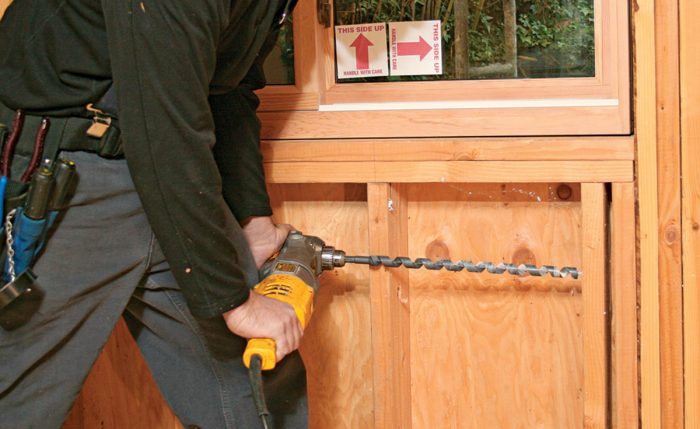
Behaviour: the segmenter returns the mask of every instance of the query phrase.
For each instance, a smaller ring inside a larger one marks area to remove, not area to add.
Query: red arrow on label
[[[350,46],[356,48],[356,68],[359,70],[364,70],[369,69],[369,47],[374,44],[361,33],[353,42]]]
[[[419,42],[399,42],[397,45],[397,55],[402,56],[419,55],[421,62],[425,57],[432,49],[431,45],[426,42],[423,38],[419,36]]]

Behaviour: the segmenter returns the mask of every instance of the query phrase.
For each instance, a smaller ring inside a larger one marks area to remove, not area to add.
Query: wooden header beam
[[[633,161],[435,161],[413,162],[285,162],[265,164],[266,179],[271,183],[426,183],[460,182],[481,183],[532,183],[555,182],[601,183],[610,182],[633,182]]]

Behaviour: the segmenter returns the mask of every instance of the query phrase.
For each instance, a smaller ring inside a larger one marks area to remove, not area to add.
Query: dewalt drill
[[[302,329],[306,328],[313,309],[313,300],[314,294],[318,288],[318,277],[324,268],[321,259],[323,253],[326,248],[325,243],[317,237],[304,235],[297,231],[291,231],[279,253],[263,265],[260,275],[263,280],[253,289],[258,294],[290,304],[294,309]],[[256,355],[260,357],[262,370],[274,369],[276,360],[275,358],[276,346],[272,339],[250,339],[243,356],[245,366],[250,367],[251,358]]]
[[[333,269],[332,255],[336,253],[332,247],[327,247],[323,241],[317,237],[304,235],[297,231],[291,231],[277,255],[263,265],[260,276],[263,280],[253,289],[258,294],[290,304],[294,309],[302,329],[306,328],[313,309],[313,297],[319,286],[318,277],[324,269]],[[249,340],[243,356],[244,365],[249,368],[249,375],[254,401],[264,428],[268,428],[266,417],[269,413],[266,406],[263,393],[261,371],[273,369],[276,363],[276,345],[273,339],[254,338]],[[325,261],[330,255],[331,261]]]

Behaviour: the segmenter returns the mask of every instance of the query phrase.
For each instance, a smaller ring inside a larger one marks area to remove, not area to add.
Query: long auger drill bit
[[[372,255],[368,256],[346,256],[345,252],[337,250],[331,247],[325,247],[322,253],[322,261],[324,269],[331,269],[335,267],[341,267],[348,263],[363,264],[374,266],[383,266],[393,268],[403,266],[410,269],[418,269],[423,267],[429,270],[440,270],[444,268],[448,271],[457,272],[464,270],[474,273],[488,272],[494,274],[502,274],[507,273],[520,276],[526,275],[535,276],[542,276],[549,275],[556,278],[563,278],[570,276],[574,279],[578,279],[581,273],[577,268],[573,267],[558,268],[550,265],[537,266],[529,264],[516,265],[511,263],[502,263],[496,264],[486,261],[475,263],[463,260],[456,262],[444,259],[435,261],[425,258],[419,258],[412,260],[406,257],[391,258],[387,256]]]

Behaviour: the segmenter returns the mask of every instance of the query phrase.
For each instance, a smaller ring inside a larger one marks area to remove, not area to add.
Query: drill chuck
[[[335,268],[342,267],[346,264],[346,254],[344,251],[338,250],[331,246],[324,246],[322,249],[321,254],[322,270],[331,270]]]

